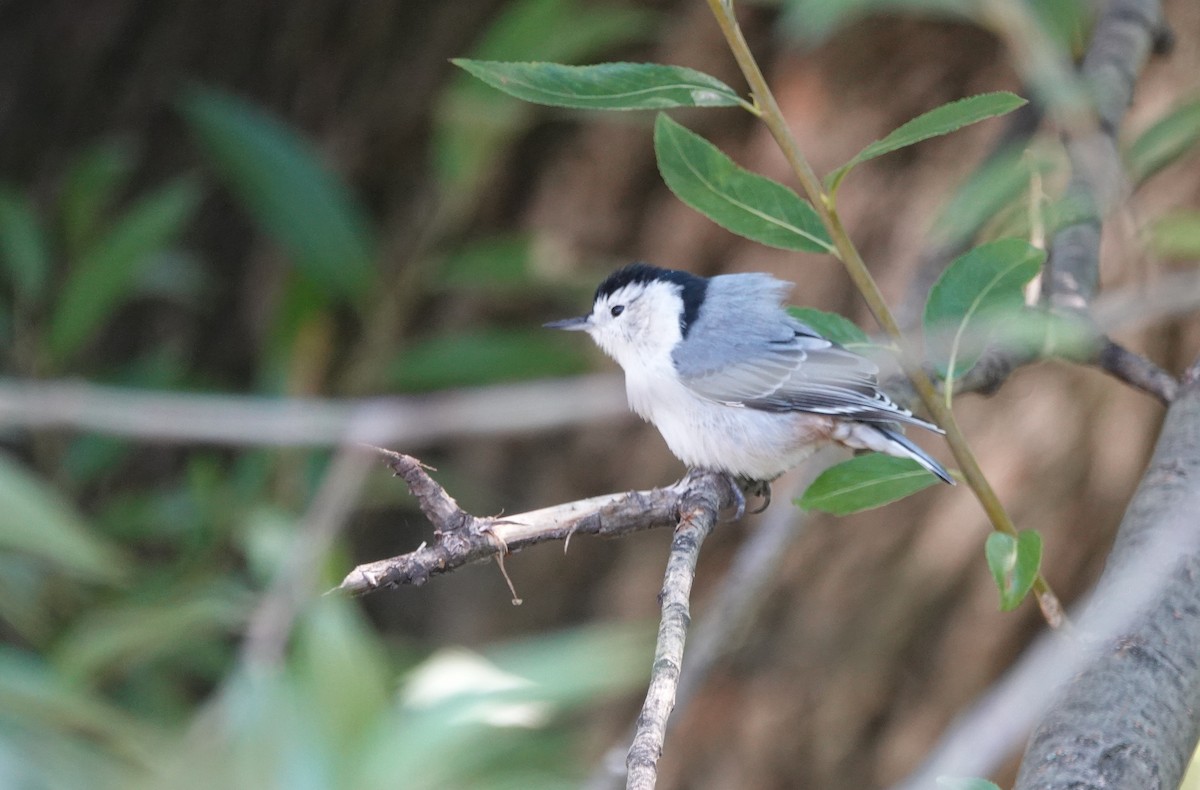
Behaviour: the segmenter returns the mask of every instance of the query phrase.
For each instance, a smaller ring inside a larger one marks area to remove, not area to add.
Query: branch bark
[[[430,477],[421,461],[407,455],[376,447],[396,476],[402,476],[435,529],[433,541],[403,555],[359,565],[334,589],[359,595],[384,587],[423,584],[433,576],[450,572],[462,566],[509,554],[539,543],[558,540],[567,542],[576,534],[611,536],[676,524],[681,507],[693,497],[703,494],[716,498],[722,506],[734,502],[731,487],[718,488],[719,475],[690,475],[673,485],[655,489],[599,496],[505,517],[478,517],[464,511],[444,489]]]
[[[1123,519],[1108,567],[1097,588],[1096,607],[1161,584],[1160,592],[1131,628],[1105,644],[1100,656],[1069,683],[1032,735],[1017,782],[1017,790],[1039,790],[1118,787],[1177,788],[1200,733],[1200,625],[1200,483],[1200,385],[1192,375],[1171,406],[1151,464]],[[1147,569],[1143,557],[1151,550],[1164,561]]]
[[[704,472],[691,472],[685,480],[693,480],[700,484],[688,486],[680,500],[679,523],[674,536],[660,596],[662,611],[651,678],[627,759],[627,787],[631,790],[653,790],[657,781],[657,764],[663,750],[669,717],[674,708],[687,634],[691,621],[690,594],[701,547],[715,525],[724,486],[724,495],[732,499],[731,481],[725,476]]]

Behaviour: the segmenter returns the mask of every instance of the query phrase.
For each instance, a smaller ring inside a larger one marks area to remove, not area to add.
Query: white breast
[[[724,471],[756,480],[770,480],[804,460],[829,439],[832,421],[825,417],[798,413],[774,413],[723,404],[700,397],[678,381],[668,359],[654,364],[626,365],[626,390],[631,409],[658,428],[671,451],[690,467]]]

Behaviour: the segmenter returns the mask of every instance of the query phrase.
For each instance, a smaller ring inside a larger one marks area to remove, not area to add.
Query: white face
[[[633,283],[597,300],[584,328],[600,347],[624,367],[658,363],[669,359],[671,351],[682,338],[680,325],[683,303],[678,293],[678,286],[662,281]]]

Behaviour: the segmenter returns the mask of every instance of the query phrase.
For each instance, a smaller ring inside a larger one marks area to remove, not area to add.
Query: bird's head
[[[585,316],[548,323],[547,328],[586,331],[605,352],[625,368],[669,359],[672,350],[686,336],[704,300],[708,279],[687,273],[655,267],[642,263],[634,263],[615,272],[602,282],[595,293],[591,312]]]

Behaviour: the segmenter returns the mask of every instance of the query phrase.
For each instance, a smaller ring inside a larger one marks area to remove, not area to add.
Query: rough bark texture
[[[1113,641],[1100,658],[1076,677],[1034,732],[1018,778],[1017,790],[1129,788],[1168,790],[1178,787],[1200,733],[1200,517],[1200,388],[1194,380],[1185,386],[1169,410],[1152,462],[1121,524],[1110,562],[1100,582],[1095,606],[1102,606],[1108,596],[1123,597],[1162,585],[1150,608],[1138,618],[1136,626]],[[1132,576],[1125,571],[1144,557],[1151,550],[1165,560],[1153,573]]]

